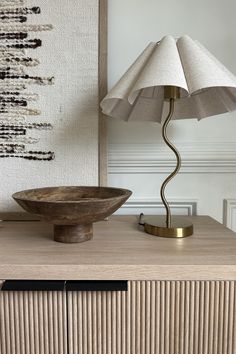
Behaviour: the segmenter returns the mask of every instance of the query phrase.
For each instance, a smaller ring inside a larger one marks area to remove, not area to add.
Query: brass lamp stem
[[[175,177],[175,175],[179,172],[181,165],[181,158],[179,153],[175,146],[171,143],[167,136],[167,128],[170,121],[173,115],[175,102],[175,98],[171,98],[170,97],[169,102],[170,103],[168,116],[166,118],[162,127],[162,136],[165,142],[168,146],[174,153],[176,157],[177,163],[175,168],[173,172],[166,178],[161,187],[161,198],[166,210],[166,227],[169,228],[171,227],[171,212],[169,204],[166,199],[165,194],[165,189],[170,180]]]
[[[192,223],[188,220],[184,220],[178,217],[171,216],[171,212],[169,204],[166,199],[165,194],[165,189],[167,185],[174,176],[179,172],[181,165],[181,158],[179,153],[175,146],[169,141],[167,134],[167,128],[170,121],[173,116],[175,105],[175,100],[180,99],[181,93],[179,87],[173,86],[164,86],[164,100],[169,102],[169,112],[163,124],[162,129],[162,135],[163,139],[167,145],[174,153],[176,157],[176,166],[173,172],[166,178],[161,187],[161,198],[166,210],[166,216],[145,216],[141,213],[141,219],[140,224],[144,225],[144,230],[149,234],[161,237],[174,238],[181,238],[193,235],[193,227]]]

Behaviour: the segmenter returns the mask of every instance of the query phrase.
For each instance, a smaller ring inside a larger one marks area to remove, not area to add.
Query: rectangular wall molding
[[[173,170],[176,164],[175,158],[172,152],[163,144],[144,144],[110,144],[109,147],[108,170],[109,174],[124,174],[167,173]],[[230,142],[218,142],[214,143],[206,142],[190,142],[186,143],[176,142],[176,146],[180,152],[182,157],[182,167],[180,173],[236,173],[236,143]]]
[[[225,226],[236,232],[236,198],[234,199],[224,199],[223,206],[223,222],[224,226]]]
[[[135,199],[128,200],[116,213],[116,215],[133,215],[143,213],[147,215],[162,215],[165,213],[165,209],[161,200],[152,198],[142,198],[138,199],[134,198]],[[179,200],[169,200],[171,208],[173,215],[179,215],[192,216],[197,215],[197,200],[177,199]]]

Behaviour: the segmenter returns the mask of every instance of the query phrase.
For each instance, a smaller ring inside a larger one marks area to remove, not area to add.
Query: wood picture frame
[[[107,46],[108,28],[108,0],[100,0],[99,7],[99,102],[103,99],[107,92],[107,62],[108,50]],[[106,116],[101,112],[101,108],[99,106],[99,169],[99,186],[106,186],[107,184],[107,131]]]

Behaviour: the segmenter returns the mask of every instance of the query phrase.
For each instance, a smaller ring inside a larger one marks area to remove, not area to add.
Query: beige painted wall
[[[166,0],[109,0],[109,87],[113,85],[150,41],[157,41],[165,35],[170,34],[177,37],[186,34],[199,41],[205,46],[236,75],[236,47],[235,24],[236,2],[232,0],[223,1],[219,0]],[[236,112],[206,119],[199,122],[191,120],[174,122],[170,128],[170,136],[184,155],[182,173],[168,186],[167,193],[168,197],[183,204],[187,201],[196,202],[198,214],[209,214],[222,222],[224,212],[229,221],[232,210],[228,207],[229,203],[225,203],[225,210],[223,211],[223,199],[236,199]],[[138,123],[126,123],[113,120],[109,120],[109,149],[110,153],[109,168],[109,184],[131,188],[134,192],[133,199],[137,201],[137,205],[145,204],[147,212],[151,210],[148,206],[151,202],[158,203],[159,195],[158,189],[166,174],[173,167],[174,159],[163,147],[160,135],[160,125],[153,123],[146,124]],[[129,212],[130,209],[125,209],[121,212]],[[228,221],[229,226],[234,225]]]

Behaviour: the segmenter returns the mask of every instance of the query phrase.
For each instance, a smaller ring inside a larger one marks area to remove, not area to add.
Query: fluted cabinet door
[[[128,292],[68,292],[68,340],[69,354],[236,354],[236,286],[234,281],[131,281],[128,285]]]
[[[22,292],[0,291],[0,354],[67,354],[67,321],[66,294],[62,292],[32,292],[28,291]]]

